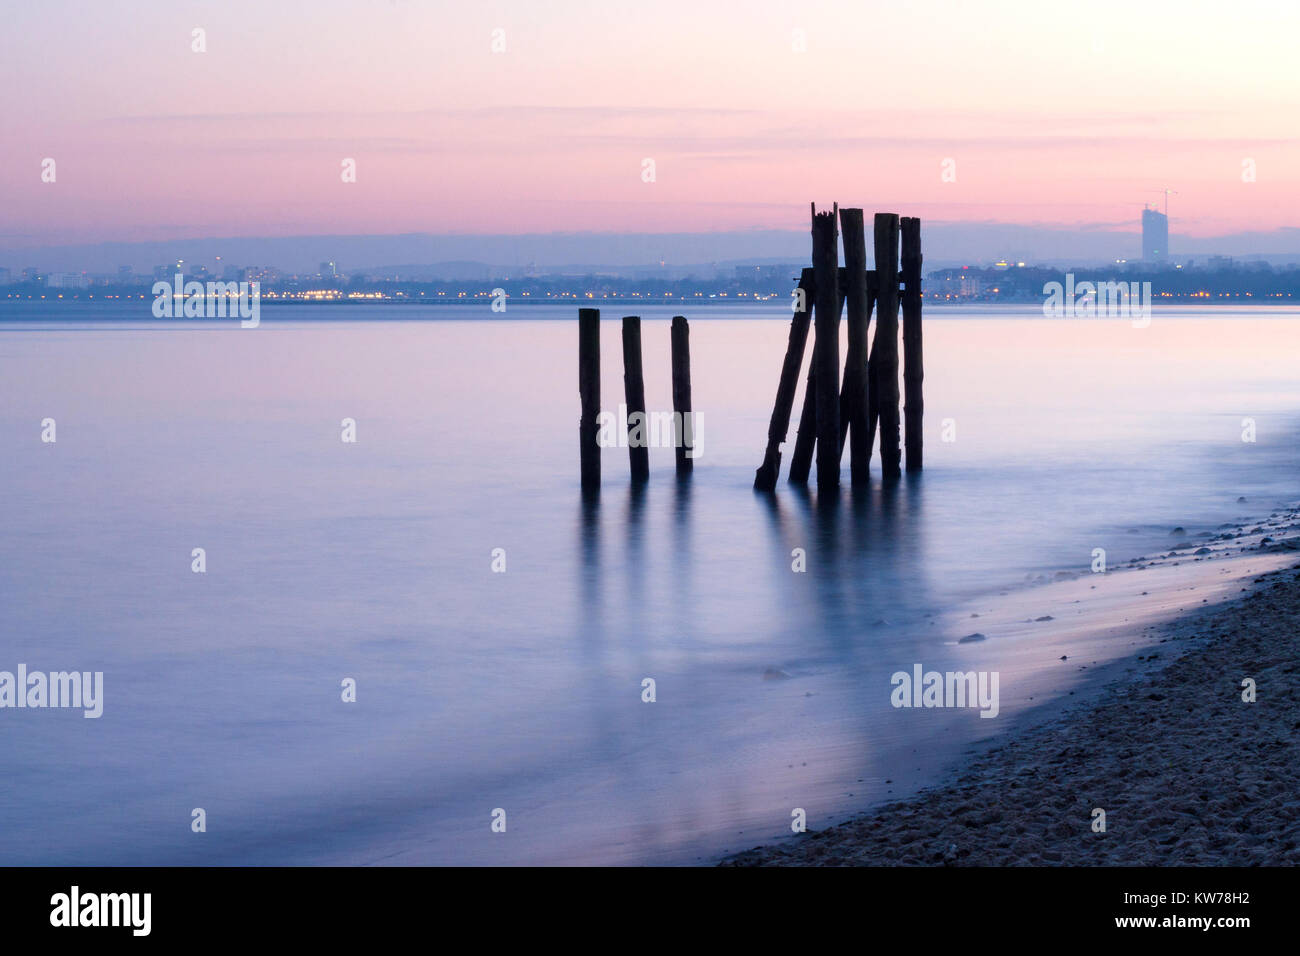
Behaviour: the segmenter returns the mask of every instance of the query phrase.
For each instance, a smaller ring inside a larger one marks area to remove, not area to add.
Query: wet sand
[[[1293,865],[1300,862],[1300,758],[1295,741],[1300,724],[1300,525],[1293,511],[1203,541],[1185,542],[1163,555],[1109,575],[1103,591],[1132,593],[1141,584],[1139,608],[1158,611],[1171,592],[1182,591],[1183,614],[1163,621],[1123,609],[1131,657],[1110,665],[1101,683],[1076,699],[1049,705],[1022,730],[1012,730],[950,769],[951,782],[881,805],[840,825],[796,835],[724,859],[723,865]],[[1071,644],[1069,619],[1053,625],[1054,650]],[[1081,600],[1083,617],[1115,600],[1104,595]],[[1219,604],[1204,596],[1206,575],[1218,577]],[[1255,702],[1242,700],[1246,678],[1255,681]],[[1194,567],[1202,585],[1174,582]],[[1097,809],[1105,811],[1105,832],[1093,829]]]

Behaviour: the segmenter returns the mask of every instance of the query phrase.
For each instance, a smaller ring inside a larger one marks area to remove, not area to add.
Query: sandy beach
[[[1293,865],[1300,861],[1300,767],[1293,735],[1300,727],[1300,578],[1296,513],[1276,513],[1264,524],[1227,531],[1207,546],[1198,540],[1109,576],[1129,591],[1158,573],[1204,561],[1236,595],[1151,625],[1135,615],[1126,626],[1135,650],[1106,673],[1103,683],[1022,730],[1013,729],[951,768],[951,782],[881,805],[836,826],[800,834],[726,858],[721,865],[1081,866],[1085,865]],[[1095,810],[1105,810],[1105,832],[1094,829]],[[1247,679],[1254,682],[1255,701],[1245,701]]]

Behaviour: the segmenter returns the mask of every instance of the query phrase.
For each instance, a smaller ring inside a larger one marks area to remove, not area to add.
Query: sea
[[[946,777],[972,744],[1015,732],[1011,716],[894,707],[892,675],[921,666],[1000,669],[998,641],[962,644],[950,613],[990,597],[1025,594],[1060,574],[1094,574],[1099,550],[1110,569],[1170,547],[1171,535],[1211,536],[1221,525],[1259,520],[1297,498],[1300,427],[1300,310],[1293,307],[1160,307],[1145,328],[1127,319],[1045,318],[1039,306],[927,306],[924,328],[924,470],[886,483],[874,456],[870,487],[850,488],[847,450],[839,496],[787,483],[793,422],[775,494],[754,493],[789,329],[789,303],[581,303],[601,307],[602,407],[615,414],[624,399],[620,316],[640,314],[648,409],[671,412],[670,317],[688,317],[697,444],[692,476],[678,480],[672,447],[651,448],[649,483],[633,487],[626,448],[603,448],[600,494],[580,494],[577,304],[512,305],[264,304],[256,329],[232,320],[154,319],[149,300],[0,301],[0,671],[102,673],[102,716],[74,708],[0,708],[0,863],[8,865],[307,865],[686,864],[790,836],[801,812],[811,830]]]

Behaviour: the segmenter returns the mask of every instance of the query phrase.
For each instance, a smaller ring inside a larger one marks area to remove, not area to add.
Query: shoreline
[[[1283,566],[1233,579],[1239,595],[1216,604],[1196,607],[1170,620],[1125,625],[1133,652],[1113,662],[1101,685],[1078,701],[1044,703],[1040,714],[975,748],[947,772],[950,780],[870,807],[842,823],[729,855],[716,862],[724,866],[791,865],[1276,865],[1300,862],[1300,766],[1291,737],[1300,722],[1300,554],[1293,553],[1300,539],[1279,533],[1296,527],[1296,513],[1288,511],[1272,526],[1232,535],[1232,545],[1259,538],[1230,562],[1268,556]],[[1257,698],[1252,704],[1242,700],[1244,677],[1254,680]],[[1093,832],[1096,809],[1106,811],[1105,832]],[[1164,559],[1192,557],[1171,551]]]

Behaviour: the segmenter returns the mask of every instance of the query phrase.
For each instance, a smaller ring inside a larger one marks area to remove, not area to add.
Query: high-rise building
[[[1142,213],[1142,258],[1146,261],[1158,261],[1167,259],[1169,251],[1168,246],[1168,216],[1148,207]]]

